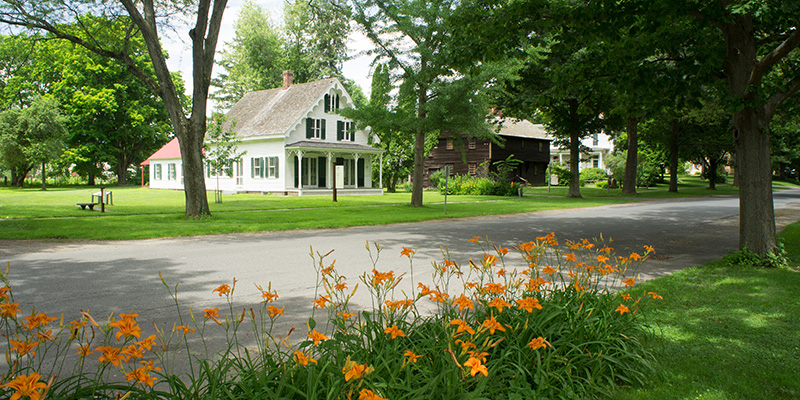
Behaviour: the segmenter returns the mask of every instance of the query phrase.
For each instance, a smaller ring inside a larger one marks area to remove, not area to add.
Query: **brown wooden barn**
[[[502,143],[494,143],[489,140],[470,138],[460,135],[444,134],[439,138],[439,142],[429,154],[425,161],[424,185],[429,186],[428,176],[433,173],[449,165],[452,175],[486,175],[487,170],[492,171],[496,170],[494,162],[506,159],[510,155],[523,162],[517,167],[514,179],[535,186],[546,185],[546,171],[550,158],[550,141],[542,125],[533,124],[525,120],[513,120],[507,119],[503,123],[498,135]]]

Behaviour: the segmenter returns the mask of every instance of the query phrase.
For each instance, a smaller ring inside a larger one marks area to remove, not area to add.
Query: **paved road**
[[[310,251],[326,253],[334,249],[327,262],[335,260],[339,270],[354,285],[361,273],[373,269],[365,245],[367,241],[379,243],[384,249],[378,262],[379,269],[409,272],[408,260],[400,255],[402,245],[417,249],[414,267],[416,281],[429,280],[432,260],[441,258],[440,246],[448,248],[457,260],[466,261],[469,256],[481,258],[475,245],[466,241],[476,235],[487,236],[495,243],[509,247],[553,231],[561,238],[592,238],[602,234],[615,240],[613,246],[620,252],[639,251],[644,243],[656,247],[657,258],[644,264],[643,277],[651,278],[714,259],[737,247],[738,223],[738,199],[731,197],[708,198],[660,201],[582,209],[503,216],[344,229],[225,235],[188,238],[65,244],[34,252],[7,251],[0,254],[0,262],[10,261],[14,295],[27,313],[33,303],[39,310],[55,316],[63,312],[67,318],[74,318],[80,309],[89,309],[98,319],[112,312],[128,312],[133,308],[146,320],[153,320],[171,327],[175,316],[174,307],[158,276],[159,271],[170,284],[179,283],[181,301],[197,310],[221,305],[220,298],[211,290],[235,277],[238,281],[236,297],[248,306],[261,300],[254,282],[266,287],[270,281],[280,296],[277,305],[287,305],[287,314],[309,316],[314,293],[315,277]],[[800,190],[775,192],[775,205],[778,215],[798,215],[787,210],[800,208]],[[362,304],[368,299],[363,296],[354,300]]]

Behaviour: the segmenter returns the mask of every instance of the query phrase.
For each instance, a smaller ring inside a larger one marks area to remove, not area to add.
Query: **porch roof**
[[[347,151],[362,153],[368,153],[379,154],[385,152],[385,150],[375,148],[370,146],[353,143],[340,143],[317,141],[304,141],[300,141],[285,145],[285,149],[290,150],[330,151],[340,152]]]

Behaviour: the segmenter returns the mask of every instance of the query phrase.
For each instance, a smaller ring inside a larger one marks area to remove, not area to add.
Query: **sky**
[[[372,47],[371,43],[364,35],[357,32],[352,32],[348,41],[348,50],[349,56],[354,58],[344,63],[343,68],[343,73],[345,77],[354,81],[361,87],[365,95],[369,96],[371,81],[369,64],[371,60],[368,56],[353,57],[360,52]],[[191,44],[188,37],[188,27],[177,34],[165,35],[163,39],[164,47],[170,57],[167,61],[170,71],[180,71],[186,84],[187,93],[191,94],[192,83],[191,62]],[[234,37],[234,25],[241,9],[242,0],[230,0],[223,16],[223,21],[217,46],[218,54]],[[274,21],[280,23],[283,19],[282,11],[284,0],[263,0],[254,2],[267,10]],[[213,74],[217,74],[221,71],[221,67],[215,64]],[[213,104],[208,110],[213,110]]]

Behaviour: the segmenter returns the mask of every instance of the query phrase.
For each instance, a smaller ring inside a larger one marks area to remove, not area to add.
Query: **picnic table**
[[[112,191],[105,192],[105,187],[101,187],[101,190],[98,192],[92,193],[91,198],[91,202],[79,202],[75,204],[80,207],[83,211],[88,207],[92,212],[95,206],[100,205],[101,212],[105,212],[105,204],[113,205],[113,196]]]

